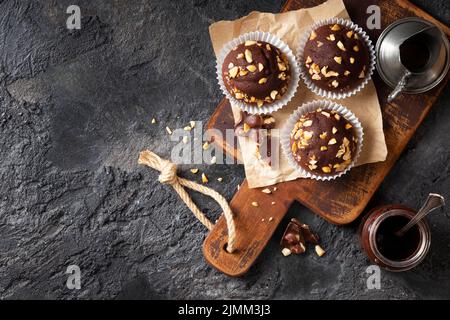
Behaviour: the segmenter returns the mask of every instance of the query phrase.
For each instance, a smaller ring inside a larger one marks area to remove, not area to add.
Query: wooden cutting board
[[[270,195],[263,194],[260,189],[250,189],[245,181],[232,199],[231,206],[235,216],[236,231],[237,235],[236,252],[230,254],[225,251],[227,232],[225,220],[222,216],[206,238],[203,245],[203,252],[206,259],[210,264],[225,274],[232,276],[240,276],[248,270],[264,248],[292,203],[298,201],[331,223],[340,225],[352,222],[360,215],[379,186],[399,157],[404,148],[443,90],[449,78],[449,74],[440,85],[425,94],[415,95],[401,95],[393,103],[387,103],[387,96],[391,90],[376,73],[373,78],[380,102],[383,118],[384,131],[388,150],[388,155],[385,162],[364,165],[354,168],[345,176],[330,182],[324,182],[307,179],[301,179],[276,185],[277,190]],[[365,26],[368,15],[365,11],[370,4],[380,5],[382,18],[382,30],[366,30],[375,44],[383,29],[398,19],[413,16],[421,17],[438,25],[449,36],[450,29],[417,7],[406,0],[382,0],[378,1],[362,0],[344,0],[346,8],[352,20],[360,25]],[[225,129],[234,128],[234,122],[229,101],[223,98],[207,125],[208,129],[217,129],[223,133]],[[282,11],[295,10],[319,5],[324,0],[288,0]],[[210,138],[236,159],[240,157],[239,151],[228,145],[217,135]],[[259,207],[251,206],[254,201],[258,202]]]

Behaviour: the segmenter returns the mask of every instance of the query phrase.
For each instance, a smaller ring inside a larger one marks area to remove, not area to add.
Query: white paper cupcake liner
[[[300,37],[297,49],[297,57],[299,64],[300,74],[308,89],[318,95],[328,99],[344,99],[349,97],[355,95],[365,87],[372,77],[375,68],[376,60],[376,55],[374,47],[369,37],[363,29],[349,20],[338,18],[331,18],[319,21],[310,26],[306,32]],[[349,91],[341,92],[329,91],[316,86],[310,77],[307,69],[304,65],[303,61],[305,61],[304,56],[304,49],[312,31],[313,31],[320,27],[329,24],[337,24],[342,25],[352,30],[359,35],[360,39],[364,41],[370,55],[370,62],[363,81],[355,88]]]
[[[270,114],[284,107],[294,96],[297,90],[300,77],[300,70],[295,55],[286,43],[279,38],[269,33],[258,31],[248,33],[244,34],[232,40],[224,45],[217,59],[216,72],[219,85],[226,98],[230,101],[231,105],[236,106],[245,111],[251,114]],[[222,75],[222,64],[227,55],[237,46],[248,40],[261,41],[269,43],[279,49],[287,58],[289,62],[291,70],[291,78],[289,82],[287,91],[281,96],[281,98],[271,103],[264,103],[264,105],[260,107],[235,99],[230,93],[225,86]]]
[[[283,152],[287,159],[290,166],[295,169],[300,173],[302,178],[307,178],[324,181],[333,180],[344,175],[345,174],[354,167],[358,159],[363,146],[363,138],[364,134],[362,126],[359,120],[352,112],[342,105],[326,100],[318,100],[306,103],[299,107],[288,119],[286,123],[283,127],[280,134],[280,142]],[[318,109],[319,108],[326,110],[333,110],[350,122],[354,129],[358,139],[357,144],[356,152],[350,164],[345,170],[334,175],[315,175],[301,167],[294,158],[291,148],[290,138],[291,132],[295,125],[295,124],[301,116]]]

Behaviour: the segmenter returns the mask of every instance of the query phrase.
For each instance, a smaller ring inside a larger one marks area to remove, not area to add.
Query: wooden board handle
[[[239,276],[246,273],[264,248],[291,205],[294,198],[283,184],[269,187],[272,192],[271,194],[266,194],[261,191],[266,188],[250,189],[245,181],[233,198],[230,204],[234,215],[234,219],[236,227],[236,251],[230,254],[225,250],[227,241],[227,228],[225,218],[222,216],[206,238],[203,245],[203,251],[205,258],[213,267],[230,276]],[[258,207],[253,206],[254,201],[257,203]],[[273,191],[275,187],[277,191]]]

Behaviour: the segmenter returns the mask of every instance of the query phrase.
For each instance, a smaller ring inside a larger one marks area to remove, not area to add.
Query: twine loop
[[[184,188],[185,187],[196,191],[213,198],[221,207],[227,224],[228,234],[227,251],[231,253],[234,251],[235,239],[235,226],[233,218],[233,214],[229,205],[225,198],[216,191],[203,185],[197,183],[177,176],[177,166],[168,160],[160,158],[158,155],[148,150],[140,152],[138,163],[141,164],[146,165],[160,172],[158,181],[164,184],[171,185],[192,212],[201,223],[210,230],[214,227],[214,224],[200,211]]]

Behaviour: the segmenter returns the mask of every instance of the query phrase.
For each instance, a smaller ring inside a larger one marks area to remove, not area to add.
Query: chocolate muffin
[[[303,115],[296,123],[291,133],[291,150],[295,160],[302,168],[311,173],[317,175],[334,175],[345,170],[349,166],[356,155],[357,145],[357,137],[354,128],[350,122],[333,110],[321,109]]]
[[[246,41],[233,49],[225,58],[222,68],[222,75],[225,86],[232,96],[238,100],[241,100],[248,104],[256,105],[261,108],[265,103],[271,103],[280,98],[286,93],[291,75],[291,70],[288,59],[279,49],[268,43],[260,41]]]
[[[370,65],[370,53],[365,43],[354,30],[339,24],[330,24],[319,27],[311,33],[304,49],[303,62],[306,67],[309,76],[315,85],[320,88],[328,91],[343,92],[354,89],[360,85],[365,78]]]

